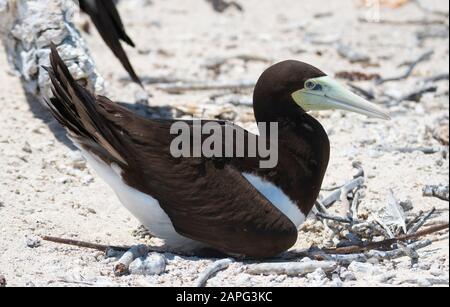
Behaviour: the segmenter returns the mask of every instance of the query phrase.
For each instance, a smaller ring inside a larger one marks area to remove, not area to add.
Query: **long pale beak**
[[[354,112],[372,117],[388,120],[391,118],[387,113],[377,106],[347,89],[329,76],[325,76],[308,80],[305,84],[305,88],[293,93],[292,96],[295,102],[306,111],[317,110],[339,109]]]

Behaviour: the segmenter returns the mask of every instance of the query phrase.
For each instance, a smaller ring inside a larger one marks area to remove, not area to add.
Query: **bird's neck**
[[[255,110],[255,113],[258,123],[266,123],[266,127],[271,122],[278,122],[278,132],[279,162],[276,168],[271,170],[261,170],[259,174],[269,181],[281,188],[286,195],[299,206],[300,210],[306,215],[310,212],[319,194],[326,170],[328,166],[330,151],[330,146],[328,137],[322,125],[314,118],[298,108],[279,110],[275,109],[273,113]]]

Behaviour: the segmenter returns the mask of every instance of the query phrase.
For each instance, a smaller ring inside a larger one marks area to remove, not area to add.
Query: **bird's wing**
[[[111,0],[80,0],[80,6],[82,10],[90,16],[92,21],[105,42],[122,64],[134,82],[142,84],[140,79],[137,75],[120,41],[121,40],[134,47],[135,45],[125,31],[122,21],[113,1]]]
[[[115,163],[121,168],[123,181],[130,186],[157,199],[179,234],[207,244],[223,252],[259,258],[273,256],[289,248],[296,242],[297,231],[293,223],[252,186],[243,176],[239,167],[231,160],[219,160],[203,158],[175,158],[171,155],[170,146],[176,136],[170,134],[170,127],[174,121],[151,121],[140,117],[104,97],[94,97],[73,79],[53,46],[50,72],[56,98],[49,102],[53,114],[70,132],[72,136],[87,150],[93,152],[107,163]],[[223,128],[228,124],[219,122]]]
[[[274,256],[291,247],[297,240],[297,230],[293,223],[251,185],[243,176],[240,167],[241,163],[234,159],[186,158],[174,158],[170,151],[171,143],[175,136],[169,134],[173,120],[149,121],[141,118],[102,97],[98,100],[100,114],[119,138],[119,142],[125,149],[119,153],[125,157],[127,164],[122,167],[122,178],[130,186],[156,199],[169,217],[176,231],[181,235],[206,244],[222,252],[258,258]],[[223,129],[228,123],[220,123]],[[253,161],[245,164],[254,165]]]
[[[103,7],[110,17],[112,22],[114,23],[114,28],[119,38],[125,42],[129,45],[133,47],[135,47],[134,43],[125,31],[125,29],[122,21],[118,11],[113,1],[111,0],[102,0],[104,1],[99,1],[102,3]]]

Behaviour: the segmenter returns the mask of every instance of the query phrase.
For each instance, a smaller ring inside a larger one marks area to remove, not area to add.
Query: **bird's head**
[[[276,64],[266,70],[261,76],[255,88],[254,99],[255,114],[258,121],[276,121],[276,117],[291,116],[300,112],[306,112],[316,110],[340,109],[382,119],[390,119],[389,115],[377,106],[363,98],[355,94],[317,68],[304,62],[290,60]]]

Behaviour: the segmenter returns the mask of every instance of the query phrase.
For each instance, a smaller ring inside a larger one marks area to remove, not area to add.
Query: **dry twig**
[[[420,102],[424,94],[437,92],[438,89],[437,86],[431,85],[425,85],[423,86],[419,86],[419,87],[397,99],[397,103],[404,101],[409,101]]]
[[[444,74],[440,74],[426,78],[424,80],[425,83],[430,83],[442,81],[449,80],[449,73],[442,73]]]
[[[399,76],[388,78],[381,79],[377,81],[377,84],[383,84],[389,82],[404,80],[410,77],[416,67],[422,62],[430,60],[432,56],[434,53],[434,51],[428,51],[420,56],[419,58],[409,64],[409,66],[405,73]]]
[[[449,201],[449,185],[445,185],[441,184],[442,185],[429,185],[423,188],[423,195],[426,197],[436,197],[440,199],[445,201]]]
[[[398,248],[398,249],[386,251],[370,250],[366,252],[347,254],[325,254],[317,253],[315,256],[316,259],[322,259],[326,261],[335,261],[342,265],[347,265],[355,261],[358,262],[365,262],[369,259],[388,260],[396,259],[408,255],[405,248]],[[407,246],[407,249],[416,251],[431,245],[432,243],[429,239],[424,241],[416,242],[411,244]]]
[[[209,279],[211,278],[220,271],[227,269],[234,261],[231,259],[223,259],[217,261],[207,268],[199,277],[196,282],[196,287],[205,287]]]
[[[340,223],[346,224],[350,224],[354,223],[354,221],[348,218],[336,216],[320,212],[318,212],[314,215],[319,218],[325,220],[331,220]]]
[[[335,202],[341,199],[342,194],[346,195],[351,191],[352,191],[357,188],[363,186],[365,181],[364,177],[360,177],[355,179],[354,179],[347,183],[341,188],[335,191],[329,195],[329,196],[322,200],[323,205],[327,208],[331,207]]]
[[[120,251],[124,252],[129,250],[131,248],[122,246],[121,247],[115,246],[110,246],[92,243],[74,240],[60,238],[47,236],[42,236],[42,240],[55,243],[73,246],[84,248],[92,249],[100,251],[106,253],[110,250]]]
[[[419,255],[417,251],[415,249],[411,248],[406,244],[402,242],[398,242],[397,245],[399,248],[399,249],[403,251],[405,255],[411,258],[411,266],[418,263],[419,259]]]
[[[435,212],[437,208],[433,208],[429,213],[425,215],[421,218],[419,220],[416,224],[409,229],[407,233],[409,234],[413,234],[418,232],[421,227],[428,221]]]
[[[409,19],[405,20],[383,19],[378,20],[375,22],[368,20],[364,18],[359,18],[359,22],[364,23],[368,23],[382,25],[403,26],[422,26],[441,25],[445,25],[449,22],[443,19],[430,19],[426,18],[422,19]]]
[[[447,18],[449,17],[449,13],[444,11],[440,11],[431,9],[430,7],[425,5],[419,0],[413,0],[412,2],[421,10],[426,13],[433,14]]]
[[[449,229],[449,223],[431,227],[422,231],[410,234],[399,236],[395,238],[378,242],[373,242],[365,243],[364,246],[352,246],[326,250],[325,252],[331,254],[350,254],[363,252],[371,250],[382,249],[387,250],[391,249],[392,245],[398,242],[404,242],[409,240],[418,239],[425,236],[438,232]]]
[[[362,192],[360,188],[357,188],[354,194],[353,201],[352,199],[352,204],[350,210],[349,215],[352,219],[354,221],[358,220],[358,213],[360,202],[360,200],[362,196]]]
[[[126,251],[123,255],[119,260],[114,267],[114,275],[117,276],[122,276],[126,274],[128,274],[130,265],[135,259],[146,256],[149,252],[149,248],[147,246],[143,245],[132,246],[127,252]]]
[[[384,251],[376,250],[370,250],[366,251],[362,250],[355,251],[354,253],[332,253],[333,250],[326,251],[319,249],[287,253],[283,256],[282,260],[292,260],[306,257],[320,261],[327,261],[334,262],[340,265],[348,265],[354,262],[366,262],[370,259],[387,260],[396,259],[407,255],[406,250],[398,248],[393,250]],[[427,240],[417,242],[407,245],[407,249],[416,251],[431,245],[433,241]]]
[[[408,231],[414,225],[423,217],[424,213],[423,211],[419,211],[419,212],[415,214],[411,217],[408,220],[407,227]]]
[[[352,83],[348,83],[349,87],[351,88],[358,93],[364,96],[365,98],[369,100],[373,100],[376,98],[374,92],[370,89],[365,89],[360,86],[358,86]]]
[[[379,148],[385,152],[393,152],[408,153],[421,152],[427,155],[435,154],[441,152],[446,149],[438,147],[394,147],[382,146],[384,147]]]

